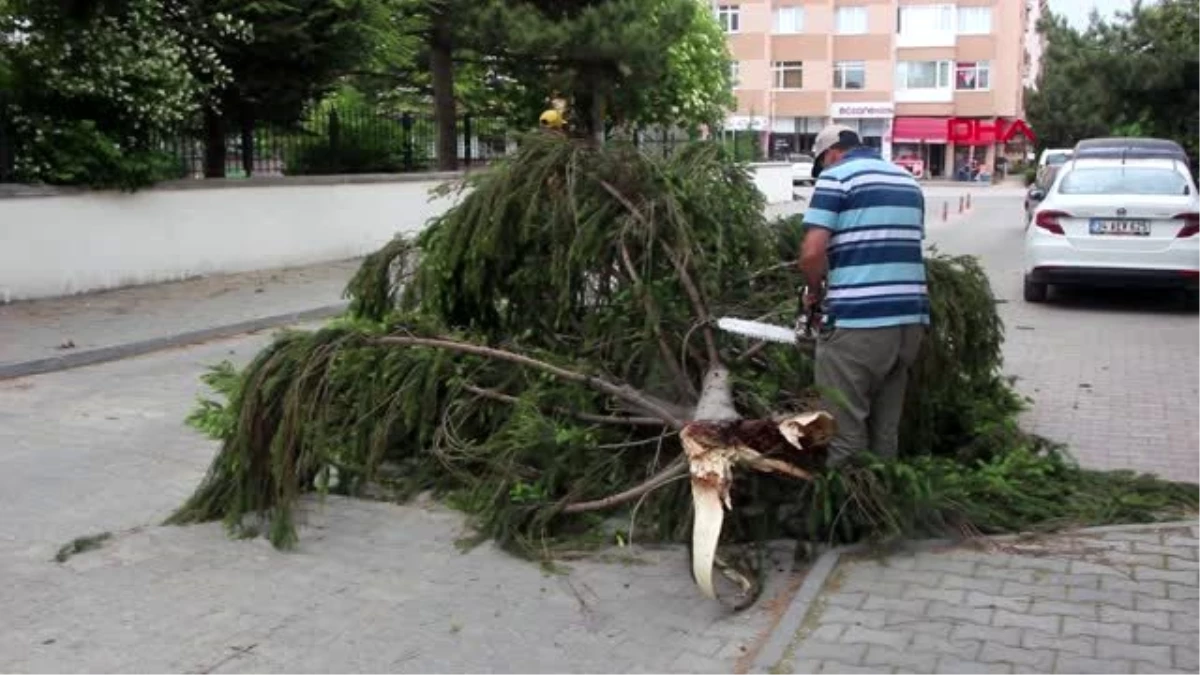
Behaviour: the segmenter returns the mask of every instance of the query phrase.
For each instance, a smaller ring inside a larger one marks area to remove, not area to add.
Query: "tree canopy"
[[[1043,146],[1071,146],[1079,140],[1091,136],[1116,135],[1149,136],[1173,139],[1185,147],[1195,162],[1200,150],[1197,140],[1200,135],[1200,96],[1197,46],[1200,42],[1200,3],[1195,0],[1163,0],[1154,4],[1135,3],[1131,11],[1106,22],[1094,14],[1087,29],[1074,29],[1061,17],[1050,13],[1039,27],[1047,42],[1036,90],[1027,96],[1027,114]]]
[[[12,102],[9,115],[17,144],[15,171],[19,179],[33,182],[78,183],[123,187],[151,181],[167,159],[154,153],[154,142],[190,117],[216,88],[229,82],[232,74],[210,42],[215,39],[238,43],[247,38],[246,26],[225,13],[197,14],[191,4],[144,0],[127,0],[91,11],[75,2],[52,3],[33,0],[11,0],[0,8],[0,61]]]
[[[382,106],[434,113],[440,127],[438,154],[444,168],[455,168],[459,117],[464,111],[505,118],[521,129],[530,126],[553,97],[569,100],[571,125],[582,135],[597,135],[611,127],[657,125],[691,128],[718,122],[732,103],[725,39],[706,6],[691,0],[260,0],[10,0],[0,4],[0,83],[14,99],[19,180],[136,187],[182,171],[154,147],[173,134],[196,132],[203,116],[206,176],[223,177],[228,133],[240,132],[244,158],[252,157],[256,124],[292,125],[332,92],[353,85]]]

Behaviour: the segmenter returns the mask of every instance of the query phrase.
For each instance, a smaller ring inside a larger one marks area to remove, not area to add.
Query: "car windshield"
[[[1046,162],[1047,165],[1054,166],[1064,164],[1070,157],[1070,153],[1056,153],[1048,155]]]
[[[1111,167],[1099,167],[1077,168],[1064,175],[1059,188],[1059,193],[1078,195],[1117,194],[1140,195],[1184,195],[1189,193],[1188,182],[1183,175],[1170,168],[1146,167],[1113,166]]]

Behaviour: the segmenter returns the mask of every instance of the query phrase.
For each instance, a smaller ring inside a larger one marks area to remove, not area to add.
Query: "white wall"
[[[398,233],[413,233],[451,206],[458,197],[431,199],[430,190],[457,176],[450,174],[416,176],[303,177],[221,181],[206,180],[164,185],[131,194],[12,187],[0,195],[0,302],[59,296],[134,285],[178,280],[198,275],[251,271],[345,259],[372,252]],[[763,165],[755,168],[755,182],[771,201],[791,201],[790,165]]]
[[[56,296],[130,285],[176,280],[195,275],[249,271],[343,259],[372,252],[398,232],[417,232],[431,217],[449,208],[448,198],[430,202],[429,190],[439,181],[398,181],[332,184],[288,183],[276,178],[266,185],[252,187],[246,180],[236,187],[201,186],[185,188],[162,187],[129,194],[98,192],[0,199],[0,301]]]

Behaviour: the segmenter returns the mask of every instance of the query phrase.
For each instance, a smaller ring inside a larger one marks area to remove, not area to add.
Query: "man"
[[[822,397],[838,423],[838,434],[830,444],[829,464],[834,467],[864,449],[883,457],[895,457],[908,372],[917,357],[930,318],[922,244],[924,233],[924,197],[918,184],[907,171],[883,160],[876,151],[862,145],[858,134],[847,126],[829,125],[817,135],[814,145],[816,184],[804,221],[806,232],[799,261],[808,289],[803,303],[810,309],[822,301],[819,290],[825,281],[826,312],[818,338],[815,359],[815,381]]]

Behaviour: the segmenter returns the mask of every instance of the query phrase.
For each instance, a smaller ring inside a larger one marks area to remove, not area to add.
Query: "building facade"
[[[833,121],[856,128],[866,143],[879,149],[884,158],[909,166],[916,174],[932,177],[951,177],[972,166],[994,167],[997,156],[1023,154],[1019,120],[1023,117],[1026,24],[1029,11],[1024,0],[715,0],[712,8],[725,31],[733,59],[737,108],[727,121],[727,129],[758,131],[767,155],[777,157],[809,150],[820,127]]]

